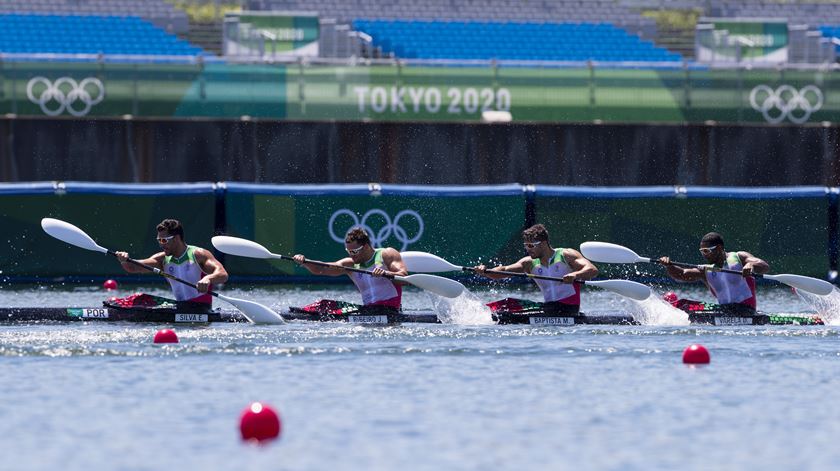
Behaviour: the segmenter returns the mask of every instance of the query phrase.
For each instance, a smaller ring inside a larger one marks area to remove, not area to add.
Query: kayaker
[[[393,248],[373,248],[368,234],[364,229],[357,227],[351,229],[345,236],[345,250],[349,256],[331,263],[332,266],[322,266],[306,263],[306,257],[300,254],[294,255],[294,261],[316,275],[337,276],[348,275],[361,293],[363,304],[362,308],[367,312],[372,312],[376,311],[386,313],[395,312],[401,309],[402,285],[385,276],[407,276],[408,272],[399,252]],[[371,274],[346,271],[343,267],[357,268],[369,270]]]
[[[712,231],[701,238],[699,251],[708,264],[690,268],[684,268],[672,264],[669,257],[660,257],[659,262],[665,266],[669,276],[675,280],[683,282],[691,282],[702,281],[716,298],[720,306],[724,310],[743,312],[747,314],[754,313],[757,307],[755,281],[753,274],[766,274],[769,270],[769,265],[763,260],[745,251],[739,251],[727,252],[724,247],[724,241],[721,234]],[[715,268],[734,270],[741,274],[715,272]]]
[[[214,285],[222,284],[228,280],[228,275],[224,267],[209,250],[186,244],[182,224],[176,219],[166,219],[156,226],[157,233],[156,239],[162,251],[157,253],[146,259],[138,260],[142,264],[154,267],[198,286],[197,290],[184,284],[168,279],[174,296],[179,309],[189,308],[210,310],[213,296],[208,293]],[[117,251],[116,255],[123,269],[129,273],[148,273],[148,271],[127,261],[130,257],[126,251]]]
[[[499,265],[489,270],[484,264],[474,267],[476,272],[492,279],[506,278],[510,275],[494,274],[493,271],[506,271],[532,274],[562,278],[563,282],[538,279],[533,279],[542,292],[544,300],[542,307],[547,313],[566,314],[578,314],[580,309],[580,284],[573,282],[577,280],[590,280],[598,274],[598,269],[577,250],[570,248],[555,248],[551,245],[547,229],[541,224],[536,224],[522,232],[523,243],[527,256],[510,265]],[[505,306],[496,306],[506,310],[512,309],[511,303],[516,300],[506,300]],[[492,309],[495,303],[490,303]]]

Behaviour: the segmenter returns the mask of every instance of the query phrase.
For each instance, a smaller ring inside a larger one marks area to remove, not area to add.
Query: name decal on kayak
[[[540,317],[532,316],[528,318],[531,325],[575,325],[575,321],[574,317]]]
[[[175,322],[208,322],[208,315],[204,314],[175,314]]]
[[[389,324],[388,316],[384,315],[349,315],[348,318],[348,322],[352,323],[369,324]]]
[[[85,318],[106,319],[109,317],[108,309],[102,308],[97,308],[83,309],[71,308],[66,311],[69,316]]]
[[[718,316],[716,315],[714,325],[725,325],[729,326],[734,325],[753,325],[753,318],[749,317]]]

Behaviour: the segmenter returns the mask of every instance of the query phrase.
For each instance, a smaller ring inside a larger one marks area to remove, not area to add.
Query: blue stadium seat
[[[609,23],[562,23],[459,21],[384,20],[358,19],[353,22],[354,29],[365,32],[373,37],[374,44],[387,53],[392,52],[399,57],[435,59],[488,59],[577,61],[582,60],[611,61],[683,61],[680,55],[658,47]]]
[[[824,37],[835,39],[840,41],[840,26],[823,25],[818,28]],[[835,48],[840,54],[840,45],[835,44]]]
[[[190,56],[199,55],[209,55],[199,48],[190,44],[138,17],[120,16],[76,15],[0,14],[0,52],[13,53],[53,53],[149,55]]]

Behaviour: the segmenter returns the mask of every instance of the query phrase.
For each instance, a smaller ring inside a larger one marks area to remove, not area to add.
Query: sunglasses
[[[705,255],[710,254],[716,249],[717,249],[718,246],[713,246],[708,248],[704,247],[699,249],[700,253]]]
[[[346,252],[351,255],[356,255],[360,253],[364,248],[364,246],[362,246],[355,249],[353,249],[345,248]]]
[[[540,245],[542,241],[538,241],[534,242],[527,242],[523,243],[524,247],[530,249],[532,249]]]
[[[157,237],[156,240],[161,244],[165,244],[175,237],[175,235],[170,235],[172,236],[161,237]]]

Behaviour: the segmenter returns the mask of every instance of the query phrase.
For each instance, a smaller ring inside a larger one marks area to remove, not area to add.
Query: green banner
[[[829,265],[827,248],[829,244],[828,195],[813,195],[802,197],[738,198],[737,202],[731,197],[693,197],[655,196],[617,197],[586,195],[552,195],[538,191],[535,200],[536,221],[544,224],[554,236],[554,245],[578,247],[584,241],[605,241],[627,246],[643,257],[669,256],[674,260],[690,263],[704,263],[698,251],[700,238],[708,232],[722,233],[728,251],[746,251],[767,261],[773,273],[792,273],[821,278],[826,275]],[[638,277],[637,269],[654,277],[665,276],[662,267],[640,264],[636,266],[597,264],[606,275]]]
[[[110,249],[127,251],[132,257],[145,258],[159,252],[160,248],[155,239],[157,225],[162,219],[173,218],[180,220],[185,230],[185,238],[188,243],[208,248],[214,228],[215,198],[212,190],[197,194],[78,193],[2,195],[3,203],[0,207],[0,239],[7,241],[7,250],[0,252],[0,276],[23,277],[115,276],[126,275],[114,257],[78,248],[52,238],[41,229],[40,222],[43,217],[58,218],[80,227],[102,246]]]
[[[369,232],[375,247],[393,247],[401,251],[412,250],[431,252],[459,264],[468,265],[492,259],[510,260],[521,253],[520,233],[524,223],[525,198],[521,191],[494,195],[492,191],[485,194],[427,196],[403,194],[370,195],[365,189],[348,193],[340,191],[316,195],[280,190],[263,193],[242,192],[228,189],[225,200],[228,234],[258,241],[274,252],[289,255],[300,253],[317,260],[334,261],[346,257],[343,240],[346,233],[351,227],[362,226]],[[230,272],[242,275],[309,275],[307,271],[287,261],[268,261],[228,257],[225,262]]]
[[[247,116],[270,119],[376,121],[480,121],[484,111],[510,111],[514,121],[585,123],[674,123],[697,122],[793,124],[840,121],[840,72],[831,69],[804,71],[777,69],[679,69],[476,67],[365,66],[196,64],[192,65],[161,64],[0,63],[0,113],[31,116],[122,117],[126,115],[150,117],[187,117],[238,118]]]
[[[289,12],[260,11],[227,12],[224,21],[224,48],[225,56],[239,56],[269,58],[278,58],[290,56],[318,56],[319,50],[318,44],[320,32],[320,24],[317,14],[304,14]]]
[[[210,239],[220,229],[230,235],[255,240],[276,253],[291,255],[298,253],[317,260],[332,261],[345,257],[343,239],[348,229],[361,225],[371,234],[373,245],[435,253],[457,265],[484,263],[511,263],[524,256],[521,233],[529,216],[549,229],[554,247],[576,247],[588,240],[612,242],[629,247],[644,257],[670,256],[675,260],[700,263],[699,240],[707,232],[716,231],[724,235],[727,250],[744,250],[768,261],[773,273],[791,273],[823,278],[831,267],[830,254],[837,249],[836,207],[826,187],[756,188],[665,187],[599,188],[537,186],[526,193],[520,185],[444,187],[385,185],[301,185],[293,186],[228,183],[224,184],[129,185],[70,183],[1,184],[0,233],[8,248],[0,254],[0,278],[116,276],[125,274],[112,256],[77,248],[49,237],[40,227],[41,217],[54,217],[75,224],[106,248],[128,251],[134,257],[145,258],[159,251],[154,227],[164,218],[178,218],[184,225],[187,243],[211,249]],[[224,264],[232,276],[309,276],[308,272],[287,261],[269,261],[227,256]],[[599,264],[605,277],[637,278],[664,276],[661,267]]]
[[[788,24],[786,19],[720,19],[700,18],[698,21],[696,55],[698,61],[711,62],[741,62],[779,64],[788,61]]]
[[[101,64],[79,63],[8,63],[0,63],[0,113],[33,116],[76,117],[123,117],[127,115],[141,117],[239,117],[244,115],[280,119],[284,117],[286,103],[285,68],[281,66],[255,65],[191,64]]]

